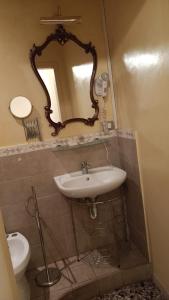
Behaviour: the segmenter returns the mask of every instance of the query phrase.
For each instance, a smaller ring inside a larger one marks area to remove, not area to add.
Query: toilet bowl
[[[17,232],[6,235],[10,254],[14,272],[18,289],[19,295],[21,300],[30,300],[30,292],[29,285],[25,276],[25,272],[30,259],[30,248],[29,244],[27,240],[21,233]]]

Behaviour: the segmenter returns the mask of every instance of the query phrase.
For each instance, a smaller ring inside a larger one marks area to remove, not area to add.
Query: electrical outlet
[[[107,121],[107,127],[109,131],[114,129],[114,122],[112,121]]]

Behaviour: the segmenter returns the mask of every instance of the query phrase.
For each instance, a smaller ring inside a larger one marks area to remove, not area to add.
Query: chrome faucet
[[[88,170],[90,166],[87,161],[82,161],[81,164],[81,168],[82,174],[88,174]]]

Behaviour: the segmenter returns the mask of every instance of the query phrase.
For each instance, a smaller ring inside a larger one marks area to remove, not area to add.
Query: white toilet
[[[11,257],[11,259],[16,280],[21,300],[30,300],[30,292],[29,285],[25,276],[25,272],[30,259],[30,247],[28,242],[26,238],[21,234],[19,232],[15,232],[7,235],[7,240]]]

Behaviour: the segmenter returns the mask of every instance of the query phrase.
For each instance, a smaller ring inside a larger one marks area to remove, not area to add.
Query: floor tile
[[[128,248],[124,251],[120,253],[120,269],[117,265],[117,259],[112,257],[110,261],[106,261],[107,257],[103,255],[103,261],[97,249],[95,255],[97,259],[93,261],[93,256],[89,256],[89,253],[80,254],[80,261],[78,261],[76,256],[65,259],[67,266],[65,265],[63,260],[61,260],[49,265],[50,268],[56,266],[62,271],[62,276],[59,282],[55,285],[49,288],[41,288],[37,287],[34,279],[37,273],[41,268],[28,272],[28,278],[31,288],[31,300],[60,300],[58,299],[67,300],[88,300],[93,297],[109,292],[124,285],[151,278],[151,267],[149,264],[145,264],[146,261],[137,248],[132,245],[131,249]]]
[[[129,269],[137,266],[146,264],[147,262],[147,260],[140,252],[136,247],[132,245],[130,249],[125,252],[124,251],[121,253],[120,260],[120,268],[123,269]]]

